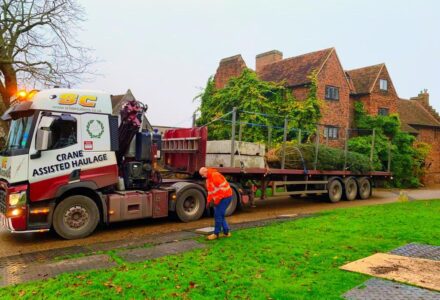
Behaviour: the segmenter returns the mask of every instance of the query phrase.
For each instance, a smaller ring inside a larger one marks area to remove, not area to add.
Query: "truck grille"
[[[5,191],[0,189],[0,213],[5,214],[6,214],[6,193]]]

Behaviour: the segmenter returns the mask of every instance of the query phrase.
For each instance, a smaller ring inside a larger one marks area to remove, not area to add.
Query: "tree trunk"
[[[17,79],[15,71],[12,65],[1,65],[1,71],[4,77],[4,84],[0,82],[0,97],[1,95],[0,104],[0,118],[4,113],[9,107],[11,98],[17,91]],[[6,140],[9,130],[9,123],[4,121],[0,119],[0,148],[2,148]]]
[[[5,109],[9,108],[10,104],[10,100],[13,95],[17,92],[17,80],[16,73],[13,66],[9,64],[5,65],[5,64],[1,66],[1,71],[4,77],[4,84],[0,91],[2,97],[2,101],[5,105]]]

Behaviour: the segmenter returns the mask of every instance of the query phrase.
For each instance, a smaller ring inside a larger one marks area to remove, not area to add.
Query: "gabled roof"
[[[415,100],[398,99],[398,111],[402,124],[407,124],[402,127],[403,130],[406,126],[414,127],[412,126],[421,126],[440,127],[440,122],[433,117],[422,105]]]
[[[318,72],[320,71],[330,55],[334,51],[334,47],[297,56],[281,60],[264,66],[258,75],[262,80],[278,82],[285,81],[287,86],[297,86],[309,83],[310,81],[307,77],[314,71]]]
[[[377,79],[385,64],[382,63],[377,65],[369,66],[357,69],[346,71],[346,73],[354,89],[353,94],[367,94],[371,92]]]

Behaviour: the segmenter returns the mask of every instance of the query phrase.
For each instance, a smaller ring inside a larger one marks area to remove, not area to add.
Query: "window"
[[[380,79],[380,90],[385,91],[387,91],[388,83],[387,85],[387,80],[383,79]]]
[[[10,127],[9,135],[5,146],[5,150],[19,150],[27,148],[28,142],[30,135],[31,128],[33,121],[33,115],[29,116],[24,116],[20,118],[12,120]]]
[[[51,126],[52,135],[52,139],[53,143],[50,149],[58,149],[66,147],[77,143],[77,123],[75,118],[69,115],[62,115],[54,121]]]
[[[330,139],[338,139],[338,133],[339,129],[338,127],[330,126],[326,126],[324,129],[324,137]]]
[[[339,89],[338,87],[330,86],[326,86],[325,91],[325,99],[330,100],[339,100]]]
[[[387,108],[379,108],[378,111],[378,115],[383,116],[388,116],[389,114],[389,109]]]

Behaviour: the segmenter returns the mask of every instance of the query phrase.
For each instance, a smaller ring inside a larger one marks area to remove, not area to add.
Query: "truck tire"
[[[86,237],[94,232],[100,220],[100,215],[98,207],[94,201],[90,198],[82,195],[75,195],[66,198],[56,206],[53,217],[53,227],[58,235],[65,239],[77,239]]]
[[[236,210],[238,205],[238,195],[235,189],[233,187],[232,189],[233,193],[232,195],[232,199],[230,203],[225,212],[225,216],[229,216],[233,214]]]
[[[205,197],[203,193],[199,189],[193,188],[189,188],[182,192],[178,197],[176,203],[176,213],[179,219],[183,222],[188,222],[200,219],[204,212],[205,208]]]
[[[327,186],[328,192],[328,197],[330,201],[330,202],[335,203],[340,201],[342,197],[343,193],[343,188],[341,183],[340,180],[336,179],[332,179],[334,180],[329,180],[329,182]]]
[[[370,180],[366,177],[363,177],[358,180],[358,195],[360,199],[368,199],[371,195],[372,190],[371,189],[371,184]]]
[[[356,181],[355,178],[351,177],[348,177],[344,182],[344,195],[346,200],[351,201],[355,200],[358,194],[358,186]]]

